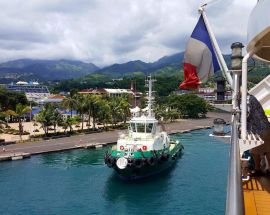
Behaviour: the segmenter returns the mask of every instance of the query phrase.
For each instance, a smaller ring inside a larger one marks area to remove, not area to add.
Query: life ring
[[[142,167],[144,163],[142,159],[138,158],[139,159],[135,159],[134,162],[134,166],[137,168],[141,168]]]
[[[111,168],[112,167],[115,165],[116,161],[117,160],[113,157],[108,157],[107,160],[107,166]]]
[[[146,159],[147,164],[151,166],[154,166],[156,162],[156,159],[154,157],[150,157]]]

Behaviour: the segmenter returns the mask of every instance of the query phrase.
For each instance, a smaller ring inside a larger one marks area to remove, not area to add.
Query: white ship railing
[[[239,139],[239,131],[238,120],[236,115],[233,116],[231,135],[231,143],[230,158],[228,172],[227,190],[226,205],[226,215],[240,215],[244,214],[244,204],[243,199],[242,184],[242,180],[241,165],[240,160]]]

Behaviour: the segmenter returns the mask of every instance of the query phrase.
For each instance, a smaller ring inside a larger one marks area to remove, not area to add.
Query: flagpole
[[[206,16],[204,8],[206,5],[207,4],[203,5],[199,8],[199,11],[201,14],[205,23],[207,30],[211,39],[213,45],[215,49],[215,51],[217,55],[218,60],[222,69],[223,73],[225,76],[228,82],[232,89],[233,89],[233,84],[232,77],[230,73],[226,63],[221,52],[214,34]]]

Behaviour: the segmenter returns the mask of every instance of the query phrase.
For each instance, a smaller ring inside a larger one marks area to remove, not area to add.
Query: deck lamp
[[[240,70],[242,65],[242,57],[243,59],[242,52],[242,48],[244,47],[242,43],[238,42],[236,42],[231,45],[232,52],[231,59],[231,68],[235,70]]]
[[[225,120],[220,118],[215,118],[217,119],[214,119],[213,123],[214,127],[213,128],[213,134],[219,136],[221,136],[225,135],[225,126],[226,124]]]

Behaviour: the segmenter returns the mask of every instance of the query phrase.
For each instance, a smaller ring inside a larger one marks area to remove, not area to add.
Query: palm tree
[[[109,104],[111,109],[111,113],[112,121],[114,125],[115,127],[117,123],[121,117],[122,113],[121,112],[120,103],[118,98],[112,98],[109,100]]]
[[[97,117],[100,123],[101,121],[102,123],[104,128],[106,129],[107,125],[107,123],[109,123],[111,119],[112,115],[111,114],[111,109],[107,100],[101,99],[99,103],[99,110],[97,112]]]
[[[99,110],[100,112],[100,103],[102,100],[102,98],[100,96],[96,95],[89,95],[85,96],[85,103],[86,109],[88,116],[88,123],[90,126],[90,120],[92,116],[93,122],[93,128],[95,131],[96,126],[96,122],[98,115]]]
[[[91,94],[85,96],[85,102],[86,110],[88,117],[88,124],[90,127],[90,123],[92,114],[92,108],[94,101],[93,95],[89,95]]]
[[[72,111],[76,109],[77,102],[75,97],[74,96],[71,96],[67,97],[62,101],[61,106],[64,108],[69,110],[70,112],[70,117],[72,117]]]
[[[86,111],[87,103],[86,105],[87,98],[86,100],[85,96],[79,95],[77,95],[76,99],[77,103],[76,108],[77,112],[80,114],[81,118],[81,130],[85,129],[84,128],[84,115]]]
[[[98,117],[98,113],[100,110],[101,106],[101,102],[102,100],[100,96],[96,95],[94,95],[93,98],[92,110],[91,113],[92,111],[93,124],[93,128],[95,131],[96,127],[96,121]]]
[[[20,139],[22,139],[23,131],[23,127],[21,118],[23,118],[21,117],[27,113],[31,112],[31,108],[29,106],[23,105],[20,103],[16,105],[16,109],[15,111],[11,110],[9,110],[5,111],[5,114],[11,116],[16,117],[18,119],[19,125],[19,131]]]
[[[52,123],[54,128],[54,132],[56,135],[56,126],[62,125],[61,124],[63,120],[62,116],[59,111],[55,108],[52,113],[51,118]]]
[[[129,103],[127,98],[122,97],[121,99],[120,97],[120,107],[121,111],[123,114],[124,125],[125,124],[126,124],[127,119],[130,115],[130,107],[131,107],[130,103]]]
[[[0,133],[3,133],[5,128],[9,127],[8,126],[8,123],[5,121],[1,119],[0,120]],[[0,112],[0,117],[3,118],[7,115],[3,112]]]
[[[80,123],[80,118],[77,116],[73,117],[69,117],[63,120],[61,124],[62,126],[65,130],[66,133],[66,129],[69,127],[70,132],[69,130],[70,134],[71,133],[73,129],[72,126],[77,124]]]
[[[40,123],[44,131],[46,136],[47,136],[49,131],[49,127],[53,125],[53,117],[55,109],[51,104],[45,104],[42,108],[40,112],[35,116],[35,121]]]

